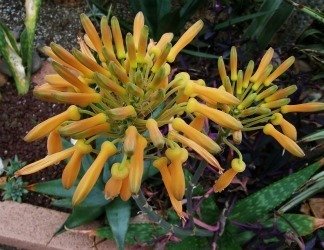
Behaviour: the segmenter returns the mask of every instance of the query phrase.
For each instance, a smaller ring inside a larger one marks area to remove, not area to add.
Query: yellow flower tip
[[[291,56],[282,63],[274,72],[265,79],[264,83],[266,86],[270,84],[277,78],[281,75],[294,63],[295,59],[295,57],[293,56]]]
[[[309,102],[311,103],[307,103],[292,105],[286,105],[280,108],[282,113],[301,112],[316,112],[323,111],[324,109],[324,103],[318,102]]]
[[[165,157],[161,157],[153,161],[153,166],[158,169],[159,169],[159,170],[165,166],[166,167],[168,163],[168,159]]]
[[[276,100],[274,101],[261,104],[260,107],[272,109],[277,108],[279,108],[286,105],[290,102],[290,98],[284,98],[282,99]]]
[[[236,81],[237,79],[237,51],[235,47],[236,46],[232,46],[231,48],[230,55],[230,65],[231,75],[231,79],[232,81]]]
[[[221,80],[222,84],[224,84],[227,76],[225,65],[224,61],[222,56],[221,55],[218,59],[218,70]]]
[[[54,130],[50,132],[47,141],[47,149],[48,155],[49,155],[62,151],[63,149],[62,139],[59,133],[55,128]]]
[[[112,200],[120,194],[123,182],[123,180],[119,179],[118,179],[111,177],[107,182],[105,186],[104,191],[105,199],[110,200]]]
[[[249,94],[237,107],[239,110],[243,110],[251,106],[251,105],[254,101],[257,96],[257,94],[255,93],[251,93],[253,94]]]
[[[128,33],[127,32],[126,39],[127,53],[130,64],[130,66],[132,69],[136,69],[137,67],[136,54],[136,50],[134,40],[132,34]]]
[[[234,171],[239,173],[244,171],[246,167],[246,164],[242,160],[238,158],[234,158],[231,162],[231,167]]]
[[[111,109],[108,111],[107,111],[109,115],[113,116],[114,119],[119,120],[123,120],[130,117],[136,117],[137,115],[135,108],[131,105],[128,105],[128,106],[117,108]]]
[[[172,40],[174,36],[173,33],[166,33],[164,34],[163,34],[157,44],[151,48],[149,52],[153,54],[157,57],[160,56],[161,52],[165,47],[167,43],[171,43]]]
[[[266,135],[270,135],[271,136],[284,148],[289,152],[294,155],[298,157],[304,157],[305,155],[303,151],[292,139],[276,130],[272,124],[268,124],[264,126],[263,131]]]
[[[251,82],[256,82],[265,71],[270,62],[271,62],[274,52],[273,48],[270,47],[267,51],[262,58],[258,68],[256,72],[254,74],[250,79]]]
[[[147,141],[143,136],[139,135],[137,137],[136,148],[133,155],[132,156],[130,162],[130,168],[129,177],[130,191],[134,194],[138,193],[139,190],[141,185],[143,173],[144,171],[144,149],[145,149],[147,145]]]
[[[243,81],[243,87],[246,88],[248,87],[250,80],[251,77],[253,73],[254,67],[254,61],[250,60],[244,74]]]
[[[149,30],[148,26],[144,25],[142,28],[139,39],[138,43],[137,52],[137,62],[140,63],[144,63],[145,61],[147,49],[148,37]]]
[[[262,100],[270,96],[276,92],[278,88],[278,86],[276,85],[272,85],[274,86],[269,87],[265,90],[260,93],[255,97],[255,101],[257,102]]]
[[[138,45],[141,31],[144,25],[144,16],[142,12],[138,12],[136,15],[134,20],[133,31],[134,40],[136,49],[138,48]]]
[[[238,145],[239,144],[241,144],[242,140],[242,131],[240,130],[236,130],[238,131],[234,131],[233,134],[232,133],[234,143]]]
[[[114,144],[112,142],[106,141],[101,145],[101,149],[97,157],[84,175],[81,179],[76,189],[72,198],[72,205],[75,206],[81,203],[87,196],[95,184],[103,168],[106,161],[113,155],[118,151]]]
[[[129,165],[126,160],[126,164],[116,163],[113,164],[111,168],[111,174],[113,178],[122,180],[126,178],[129,174]]]
[[[154,119],[150,118],[151,119],[148,119],[146,123],[146,127],[148,130],[150,138],[154,146],[158,148],[163,148],[165,143],[164,137],[159,129],[158,124]]]
[[[152,80],[148,85],[148,89],[152,89],[154,90],[159,87],[167,75],[168,72],[166,71],[166,67],[161,67],[154,76]]]
[[[213,187],[214,188],[214,192],[220,192],[224,190],[232,181],[238,172],[236,172],[233,168],[229,168],[225,173],[221,174],[219,178],[215,183]]]
[[[206,135],[197,130],[189,125],[184,121],[180,118],[175,118],[172,123],[172,127],[176,130],[184,133],[185,136],[194,141],[198,144],[203,147],[211,153],[215,154],[220,152],[222,150],[221,149],[218,144]]]
[[[199,20],[194,24],[185,32],[171,49],[171,50],[168,56],[167,60],[172,63],[181,50],[191,42],[197,35],[203,27],[204,24],[202,20]]]
[[[281,113],[275,113],[271,118],[271,123],[274,125],[280,125],[283,120],[283,117]]]
[[[113,16],[111,19],[111,23],[112,33],[114,41],[117,54],[118,59],[124,59],[126,56],[123,40],[123,39],[119,23],[117,17]]]
[[[243,126],[240,121],[239,121],[230,115],[224,112],[207,106],[208,105],[201,104],[196,100],[194,98],[190,98],[187,104],[187,112],[191,113],[196,112],[203,114],[211,120],[223,127],[231,129],[237,131],[235,130],[240,130],[244,127]]]
[[[44,121],[33,128],[24,138],[25,141],[28,142],[34,141],[42,138],[46,136],[52,131],[55,129],[65,121],[70,120],[79,120],[80,118],[81,117],[77,107],[73,105],[72,105],[65,111],[60,114],[59,114]]]
[[[265,102],[269,102],[276,101],[276,100],[284,98],[292,94],[296,91],[297,91],[297,87],[296,85],[292,85],[282,89],[281,89],[275,92],[269,96],[264,98]]]
[[[136,147],[137,135],[138,135],[137,128],[134,126],[130,126],[126,129],[125,133],[125,137],[123,145],[124,151],[127,155],[132,155],[134,152]]]
[[[155,73],[166,63],[167,57],[171,49],[172,45],[171,43],[167,43],[163,49],[162,50],[160,54],[157,58],[151,70],[154,74]]]

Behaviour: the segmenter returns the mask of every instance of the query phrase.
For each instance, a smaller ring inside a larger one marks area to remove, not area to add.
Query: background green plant
[[[31,75],[32,69],[32,60],[34,48],[34,40],[36,28],[37,19],[39,10],[41,4],[41,0],[26,0],[25,5],[29,6],[29,10],[26,9],[25,27],[20,37],[20,44],[16,41],[12,33],[9,29],[4,23],[0,22],[0,54],[6,63],[14,79],[18,93],[19,94],[26,94],[29,89]]]

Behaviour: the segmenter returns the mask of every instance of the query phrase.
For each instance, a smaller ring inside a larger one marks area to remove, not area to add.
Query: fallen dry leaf
[[[311,198],[309,201],[309,205],[311,209],[311,210],[315,217],[320,218],[324,218],[324,198]]]

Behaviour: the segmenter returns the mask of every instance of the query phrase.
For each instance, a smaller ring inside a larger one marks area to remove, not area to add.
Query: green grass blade
[[[221,23],[217,24],[214,26],[214,30],[218,30],[226,28],[232,25],[234,25],[243,22],[259,17],[272,13],[273,11],[269,10],[271,11],[258,12],[253,14],[250,14],[230,19]]]
[[[189,55],[193,56],[198,57],[209,59],[216,59],[219,57],[217,56],[212,54],[201,52],[195,51],[184,49],[180,51],[182,52]]]

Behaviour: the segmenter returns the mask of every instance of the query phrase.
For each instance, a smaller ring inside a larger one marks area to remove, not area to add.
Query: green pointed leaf
[[[311,234],[316,229],[314,224],[316,218],[306,215],[300,214],[290,214],[286,213],[288,214],[284,214],[277,218],[272,219],[265,223],[266,225],[270,226],[274,225],[278,227],[280,231],[285,232],[294,232],[298,234],[298,236],[305,236]]]
[[[124,249],[125,245],[125,239],[128,227],[130,216],[131,208],[130,201],[124,202],[126,201],[122,201],[120,198],[116,198],[118,199],[113,200],[110,204],[106,206],[106,217],[107,219],[114,236],[114,238],[119,249]]]
[[[51,201],[51,205],[56,207],[65,208],[71,209],[72,207],[71,199],[69,198],[65,198],[61,199],[54,199]]]
[[[251,51],[255,50],[255,41],[257,44],[259,49],[261,50],[267,47],[275,33],[279,30],[290,15],[293,11],[293,7],[283,0],[264,0],[262,5],[260,8],[259,13],[264,12],[269,12],[269,14],[263,15],[259,17],[254,19],[254,20],[249,26],[246,30],[244,34],[244,38],[249,38],[252,42],[248,44],[248,50]]]
[[[274,209],[289,198],[299,187],[301,187],[322,165],[324,163],[319,161],[299,171],[284,178],[241,200],[237,202],[237,203],[229,217],[230,220],[237,220],[241,222],[249,222],[256,221],[266,216],[270,211]]]
[[[161,227],[155,224],[151,223],[135,223],[133,224],[129,224],[128,230],[126,236],[126,243],[131,244],[145,243],[149,245],[154,242],[154,239],[163,235],[167,232]],[[113,234],[110,227],[102,227],[104,228],[99,228],[95,230],[95,235],[101,238],[113,239]]]
[[[62,186],[62,182],[61,179],[57,179],[55,180],[48,181],[46,182],[36,183],[29,186],[28,190],[44,194],[53,196],[60,197],[70,198],[72,197],[75,190],[75,189],[74,185],[71,189],[66,189]]]
[[[7,42],[6,36],[5,32],[1,29],[0,30],[0,53],[4,59],[7,64],[12,75],[14,79],[17,90],[19,94],[25,94],[28,92],[29,88],[29,82],[26,78],[26,74],[25,69],[22,63],[22,60],[20,56]]]
[[[60,228],[56,231],[54,235],[56,235],[65,231],[65,228],[71,229],[85,224],[91,222],[96,219],[101,215],[102,215],[105,209],[104,207],[92,206],[94,207],[81,207],[79,206],[74,208],[72,212],[68,217],[67,219]]]
[[[0,30],[2,30],[5,34],[5,35],[7,38],[10,44],[13,48],[17,54],[20,54],[20,51],[19,51],[17,43],[12,33],[8,27],[0,20]],[[1,55],[1,51],[0,53]]]
[[[308,142],[315,141],[319,140],[324,139],[324,129],[321,130],[316,132],[312,134],[306,136],[301,139],[303,141]]]

